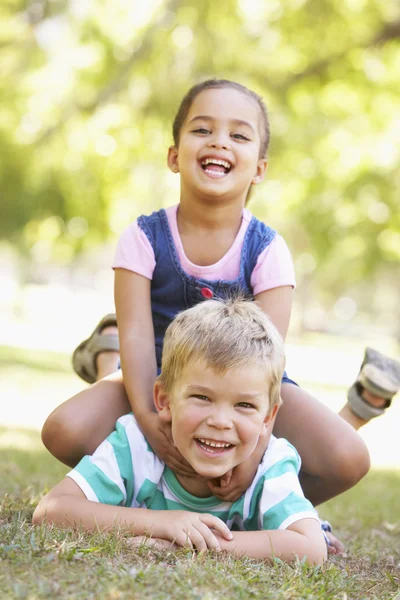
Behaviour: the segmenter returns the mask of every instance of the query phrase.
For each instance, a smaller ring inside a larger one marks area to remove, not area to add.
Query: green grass
[[[239,560],[226,555],[207,555],[198,557],[184,550],[175,553],[155,551],[145,547],[134,549],[130,547],[128,536],[122,532],[89,534],[67,531],[45,526],[33,527],[31,521],[33,511],[41,496],[64,476],[68,469],[50,456],[41,445],[39,432],[27,429],[0,427],[0,600],[18,598],[29,600],[44,598],[98,600],[106,599],[243,600],[271,599],[282,600],[312,599],[327,600],[400,599],[400,471],[373,471],[355,488],[321,507],[320,514],[332,522],[335,532],[347,546],[347,557],[332,557],[323,568],[311,569],[300,563],[290,566],[277,562],[273,565],[245,558]],[[32,407],[38,412],[40,400],[45,403],[41,409],[47,415],[51,406],[64,399],[73,387],[81,388],[80,383],[70,374],[67,357],[50,353],[35,353],[0,347],[0,374],[2,378],[4,415],[17,402],[16,410],[26,415]],[[48,393],[44,399],[42,388]]]
[[[71,532],[45,526],[33,528],[31,521],[33,510],[42,494],[63,477],[67,469],[51,457],[41,446],[38,433],[24,430],[8,432],[0,428],[0,441],[8,439],[26,447],[3,447],[0,469],[0,579],[1,598],[119,599],[141,599],[160,598],[204,600],[227,599],[356,599],[371,598],[379,600],[400,598],[400,472],[373,472],[355,488],[323,506],[321,513],[335,524],[335,531],[346,544],[348,557],[333,557],[322,569],[311,569],[300,563],[290,566],[278,562],[271,567],[260,561],[212,555],[198,557],[184,550],[176,553],[155,551],[148,548],[131,549],[127,535],[120,532],[90,534]]]

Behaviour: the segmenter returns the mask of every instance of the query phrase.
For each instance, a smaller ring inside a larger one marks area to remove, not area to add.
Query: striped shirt
[[[285,529],[298,520],[305,518],[318,518],[313,506],[304,496],[298,478],[301,461],[296,449],[286,440],[272,437],[252,483],[245,493],[233,503],[222,501],[214,496],[201,498],[192,495],[181,486],[173,472],[155,454],[140,430],[133,415],[129,414],[120,418],[117,422],[115,431],[99,446],[93,455],[84,457],[68,475],[75,481],[89,500],[106,504],[157,510],[183,510],[213,514],[223,520],[231,530],[268,530]]]

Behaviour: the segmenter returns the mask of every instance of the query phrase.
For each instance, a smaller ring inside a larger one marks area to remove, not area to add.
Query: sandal
[[[326,545],[327,543],[328,554],[332,554],[340,556],[346,556],[345,551],[345,547],[341,541],[332,533],[332,527],[330,523],[325,520],[319,519],[321,527],[325,539]]]
[[[74,370],[82,379],[88,383],[94,383],[97,378],[96,356],[102,352],[119,352],[119,337],[115,334],[109,334],[101,335],[101,332],[108,326],[117,326],[116,314],[111,313],[102,318],[93,332],[90,337],[79,344],[73,353],[72,360],[72,365]]]
[[[353,413],[363,420],[368,421],[383,414],[390,405],[393,398],[400,388],[400,362],[392,359],[376,351],[371,348],[367,348],[361,368],[356,381],[351,387],[348,392],[348,400]],[[362,397],[362,390],[365,389],[375,396],[383,398],[387,402],[381,407],[377,407],[373,406]]]

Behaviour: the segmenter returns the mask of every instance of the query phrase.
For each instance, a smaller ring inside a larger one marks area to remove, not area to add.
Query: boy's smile
[[[268,387],[268,378],[265,370],[255,366],[248,366],[237,369],[230,369],[223,373],[217,372],[206,364],[203,360],[199,359],[186,366],[169,394],[165,394],[160,387],[156,388],[157,405],[165,407],[160,411],[160,417],[171,421],[173,439],[176,447],[197,473],[205,479],[200,484],[209,495],[206,480],[220,477],[248,458],[255,448],[260,435],[272,418],[267,416],[269,410]],[[199,495],[199,480],[177,477],[186,490]]]

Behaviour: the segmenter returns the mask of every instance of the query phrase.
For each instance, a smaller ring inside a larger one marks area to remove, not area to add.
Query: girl
[[[139,219],[124,232],[120,240],[113,266],[115,270],[115,298],[120,344],[122,371],[103,379],[58,407],[46,421],[42,435],[45,446],[60,460],[73,467],[84,454],[91,454],[113,429],[117,418],[132,410],[144,434],[160,458],[174,470],[187,475],[194,474],[171,443],[169,433],[153,410],[152,389],[160,364],[164,332],[176,313],[208,298],[240,292],[255,299],[272,320],[284,338],[288,330],[295,282],[290,254],[283,239],[274,231],[256,219],[245,207],[251,188],[263,180],[267,166],[266,155],[269,142],[269,125],[266,109],[260,97],[240,84],[225,80],[209,80],[191,88],[181,103],[173,125],[174,145],[168,149],[168,165],[172,172],[179,174],[181,188],[179,205]],[[301,481],[306,497],[316,506],[351,487],[365,475],[369,467],[368,451],[355,429],[383,407],[398,389],[399,381],[394,377],[381,382],[363,368],[353,394],[364,411],[357,414],[346,404],[341,419],[299,387],[285,375],[281,387],[283,405],[274,424],[274,435],[287,438],[297,449],[302,459]],[[86,380],[109,373],[111,365],[117,368],[118,354],[116,322],[112,316],[102,321],[91,337],[78,347],[74,355],[75,367]],[[266,435],[249,462],[237,468],[229,481],[210,482],[210,491],[226,500],[234,500],[249,486],[268,442]],[[365,367],[375,366],[379,377],[386,371],[367,356]]]

